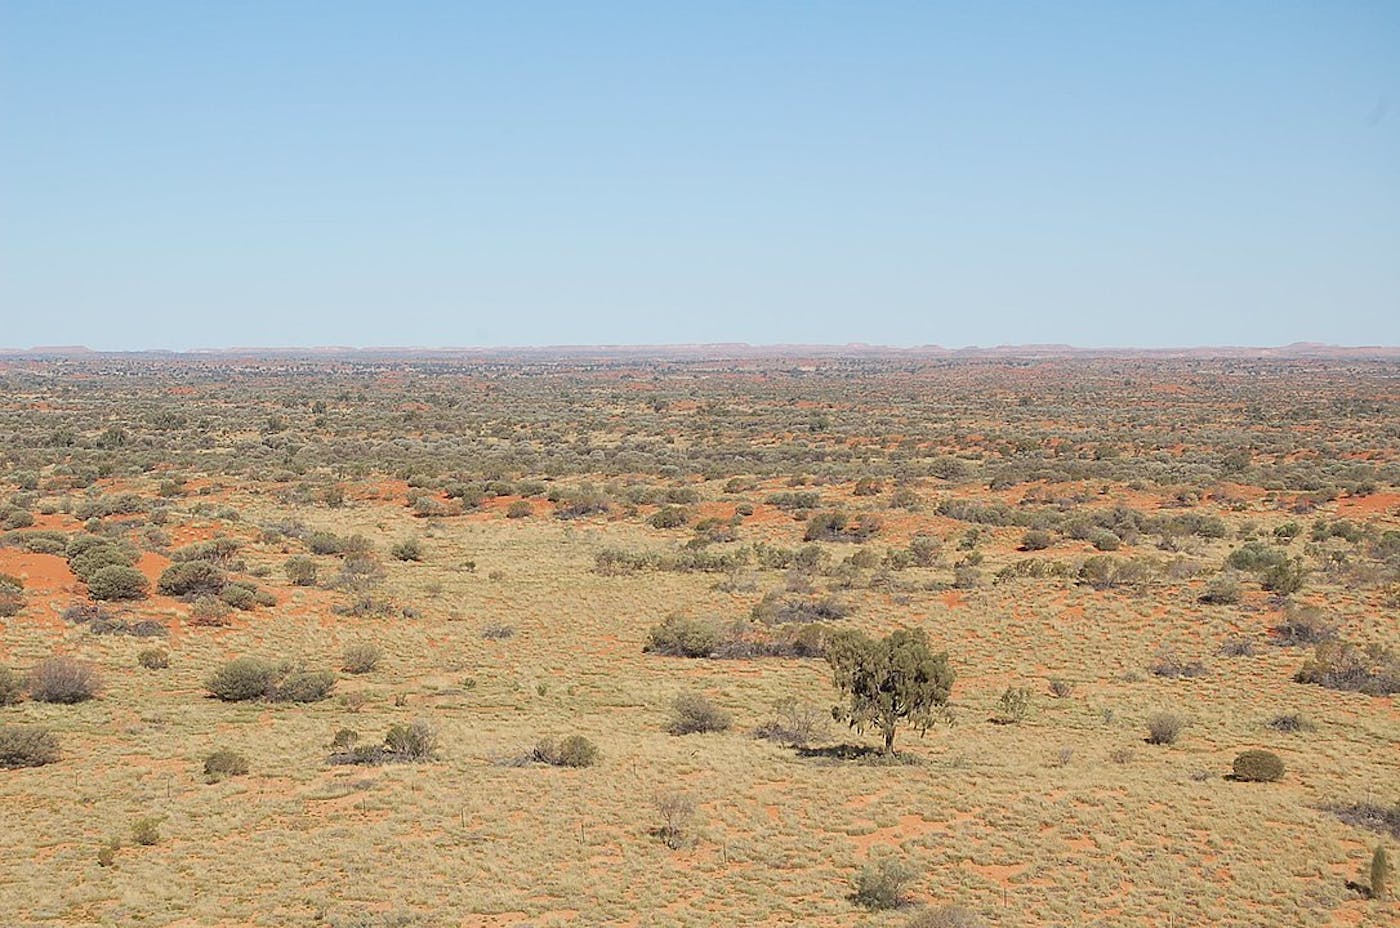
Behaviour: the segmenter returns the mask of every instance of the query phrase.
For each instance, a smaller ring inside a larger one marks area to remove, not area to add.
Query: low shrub
[[[922,909],[906,922],[905,928],[984,928],[985,922],[968,909],[955,904],[947,904],[935,907]]]
[[[55,656],[42,661],[31,670],[28,679],[28,690],[31,698],[40,702],[63,704],[74,704],[94,698],[101,690],[101,678],[92,666],[66,656]]]
[[[1166,678],[1193,678],[1208,675],[1208,670],[1205,664],[1198,660],[1189,660],[1182,657],[1170,649],[1163,649],[1157,653],[1149,669],[1153,675]]]
[[[407,562],[421,562],[424,554],[421,541],[415,538],[409,538],[396,543],[390,548],[390,555],[397,560]]]
[[[417,761],[430,760],[435,756],[437,748],[437,735],[431,724],[425,720],[417,720],[408,725],[400,724],[393,725],[386,734],[383,744],[387,759],[398,761]]]
[[[267,662],[251,656],[244,656],[228,661],[206,680],[206,689],[214,696],[223,701],[246,701],[265,697],[279,677],[278,668]]]
[[[248,774],[250,767],[247,758],[238,752],[226,749],[221,749],[211,754],[205,759],[203,769],[206,782],[215,783],[228,778]]]
[[[297,586],[312,586],[316,583],[318,570],[316,562],[310,557],[303,555],[297,555],[288,559],[283,566],[286,575],[289,582]]]
[[[1282,760],[1275,754],[1269,751],[1253,749],[1242,752],[1235,757],[1232,766],[1233,775],[1236,780],[1250,782],[1274,782],[1280,780],[1285,772]]]
[[[516,519],[525,518],[531,516],[533,512],[533,506],[527,501],[522,499],[514,501],[508,506],[505,512],[505,516],[509,519]]]
[[[575,734],[567,737],[557,743],[551,738],[542,739],[532,751],[533,759],[539,762],[555,766],[579,768],[591,766],[599,762],[600,752],[596,745],[586,737]]]
[[[1292,605],[1285,609],[1282,619],[1274,628],[1275,641],[1283,647],[1311,646],[1336,639],[1338,632],[1336,625],[1329,621],[1318,607]]]
[[[376,644],[369,642],[361,642],[348,645],[342,653],[341,668],[345,672],[353,674],[363,674],[371,672],[376,668],[383,657],[383,649]]]
[[[1176,713],[1166,712],[1162,712],[1151,715],[1147,721],[1148,735],[1147,740],[1149,744],[1159,745],[1170,745],[1176,743],[1186,724],[1185,719]]]
[[[830,713],[811,703],[801,702],[791,697],[777,702],[774,718],[760,726],[754,733],[757,737],[790,747],[804,747],[827,736],[829,732]]]
[[[676,791],[669,791],[656,796],[655,805],[661,822],[655,833],[671,850],[679,849],[690,843],[698,807],[696,801],[688,794]]]
[[[157,589],[164,595],[193,598],[204,595],[217,596],[222,592],[227,582],[225,575],[219,567],[208,561],[194,560],[174,563],[163,571],[157,582]]]
[[[137,657],[138,664],[144,668],[153,670],[168,668],[170,663],[169,655],[165,650],[158,648],[151,648],[140,651]]]
[[[299,669],[289,672],[268,689],[266,696],[269,700],[277,702],[293,702],[302,703],[319,701],[327,697],[336,684],[336,676],[332,671],[324,670],[320,671]]]
[[[702,694],[694,692],[683,692],[676,697],[672,704],[672,715],[668,730],[673,734],[680,735],[696,733],[706,733],[726,731],[732,726],[732,718],[728,713],[718,707]]]
[[[709,620],[672,614],[650,630],[643,650],[648,653],[694,658],[710,657],[722,643],[723,636],[716,623]]]
[[[59,743],[56,735],[46,729],[12,725],[0,725],[0,768],[11,769],[42,766],[56,762],[60,757]]]
[[[1331,689],[1360,692],[1369,695],[1388,695],[1400,693],[1400,654],[1390,649],[1374,645],[1363,647],[1344,641],[1337,640],[1320,643],[1294,676],[1295,681],[1319,685]]]
[[[148,816],[137,820],[133,823],[131,832],[134,843],[143,846],[153,846],[159,843],[162,838],[159,827],[163,820],[164,816]]]
[[[24,682],[20,675],[6,667],[0,667],[0,706],[14,705],[22,701],[24,693]]]
[[[106,601],[137,600],[145,598],[149,591],[149,580],[135,567],[118,564],[113,564],[100,568],[87,578],[88,595],[95,600]]]
[[[222,627],[230,624],[233,608],[221,598],[205,594],[198,597],[191,605],[189,621],[191,625],[206,627]]]
[[[886,910],[900,907],[908,901],[906,891],[917,875],[917,871],[910,865],[891,857],[880,857],[865,864],[853,880],[852,902],[871,910]]]

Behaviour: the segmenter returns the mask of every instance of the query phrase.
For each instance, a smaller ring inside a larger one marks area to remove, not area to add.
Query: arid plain
[[[6,925],[331,926],[715,925],[1296,926],[1393,924],[1400,911],[1372,876],[1377,847],[1400,852],[1400,365],[1394,359],[757,357],[661,360],[598,358],[13,358],[0,362],[0,703],[0,890]],[[823,648],[845,628],[876,636],[919,628],[956,674],[949,699],[925,734],[902,724],[894,753],[831,715],[844,701]],[[1247,750],[1277,756],[1281,778],[1236,765]],[[678,734],[698,704],[711,730]]]

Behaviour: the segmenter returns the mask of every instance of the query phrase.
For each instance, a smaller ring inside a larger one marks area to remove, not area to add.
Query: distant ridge
[[[16,359],[78,359],[140,357],[220,360],[224,359],[405,360],[417,359],[642,360],[708,360],[781,358],[1018,359],[1124,358],[1199,359],[1220,358],[1291,359],[1400,359],[1400,346],[1343,346],[1312,342],[1298,342],[1278,347],[1214,346],[1167,348],[1106,347],[1086,348],[1060,344],[1003,345],[948,348],[937,345],[896,347],[856,343],[837,345],[717,343],[661,345],[570,345],[502,347],[433,347],[387,346],[357,348],[346,346],[270,347],[238,347],[184,350],[154,349],[123,351],[94,350],[83,346],[38,346],[31,348],[0,348],[0,357]]]

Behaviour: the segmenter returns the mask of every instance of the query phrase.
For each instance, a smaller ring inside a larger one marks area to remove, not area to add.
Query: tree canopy
[[[932,653],[923,629],[900,629],[878,640],[857,631],[843,631],[833,636],[827,648],[827,657],[834,673],[834,683],[848,698],[847,704],[832,711],[836,718],[847,722],[859,732],[868,727],[876,727],[883,733],[885,753],[892,754],[897,726],[904,721],[923,733],[937,720],[950,695],[955,676],[945,653]]]

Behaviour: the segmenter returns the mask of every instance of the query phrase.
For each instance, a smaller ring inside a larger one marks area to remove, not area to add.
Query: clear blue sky
[[[106,349],[251,345],[495,345],[725,341],[977,345],[1044,342],[1149,346],[1289,343],[1400,344],[1400,2],[838,2],[253,2],[0,0],[0,346],[79,343]]]

